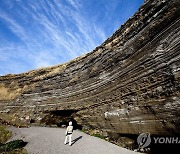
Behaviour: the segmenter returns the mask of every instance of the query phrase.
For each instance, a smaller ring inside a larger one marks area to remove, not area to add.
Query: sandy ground
[[[65,129],[61,128],[38,127],[21,128],[10,127],[12,128],[9,128],[13,133],[11,140],[18,139],[22,139],[28,143],[25,148],[28,152],[30,154],[135,154],[138,152],[134,152],[120,147],[103,140],[96,137],[93,137],[77,130],[76,129],[73,133],[72,140],[72,146],[66,145],[64,145],[65,133]]]

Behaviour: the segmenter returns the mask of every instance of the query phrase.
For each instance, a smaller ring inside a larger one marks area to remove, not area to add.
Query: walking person
[[[70,120],[69,125],[66,130],[65,135],[66,135],[65,139],[64,144],[67,144],[67,141],[69,137],[69,145],[73,144],[71,143],[72,139],[73,127],[72,123]]]

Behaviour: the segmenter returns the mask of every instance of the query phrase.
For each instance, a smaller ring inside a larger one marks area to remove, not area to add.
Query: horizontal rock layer
[[[2,116],[12,115],[13,117],[8,117],[11,121],[27,119],[32,119],[37,122],[48,116],[51,111],[71,110],[76,111],[72,115],[79,125],[85,127],[99,130],[103,133],[116,137],[112,134],[138,134],[142,132],[148,132],[152,134],[159,134],[180,133],[180,95],[179,91],[180,87],[180,15],[180,3],[176,0],[147,0],[140,8],[137,13],[124,24],[109,38],[101,45],[88,54],[77,58],[65,64],[31,71],[23,74],[0,76],[0,108]]]

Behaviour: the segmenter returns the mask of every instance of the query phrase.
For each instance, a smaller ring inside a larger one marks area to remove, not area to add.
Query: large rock
[[[69,119],[69,117],[73,118],[77,123],[87,129],[96,129],[103,133],[109,134],[110,139],[117,135],[116,141],[123,134],[138,134],[142,132],[148,132],[152,134],[163,134],[180,133],[180,92],[179,94],[180,85],[180,4],[178,0],[147,0],[140,8],[138,12],[123,25],[109,38],[101,45],[89,53],[65,64],[31,71],[23,74],[0,76],[0,102],[1,118],[10,122],[19,120],[27,123],[32,121],[37,123],[48,121],[48,117],[53,122]]]

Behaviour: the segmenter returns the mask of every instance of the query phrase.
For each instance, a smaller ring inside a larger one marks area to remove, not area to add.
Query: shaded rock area
[[[66,124],[68,119],[72,119],[80,126],[87,130],[97,130],[112,142],[121,145],[127,141],[127,144],[133,143],[134,135],[136,136],[144,132],[148,132],[154,135],[175,135],[180,133],[180,37],[180,2],[177,0],[146,0],[136,13],[125,23],[109,38],[101,45],[96,48],[91,52],[62,65],[39,69],[24,73],[15,75],[10,74],[0,77],[0,115],[2,120],[12,124],[22,123],[25,124],[34,123],[38,125],[45,124],[53,125],[59,122],[61,126]],[[67,117],[63,114],[65,110],[74,112],[67,113]],[[128,139],[124,139],[126,135]]]
[[[48,114],[42,118],[44,119],[41,120],[41,124],[49,125],[51,126],[66,127],[69,125],[69,121],[72,121],[73,123],[74,130],[75,129],[80,129],[81,131],[82,127],[82,126],[78,124],[74,118],[73,119],[73,114],[74,114],[79,111],[73,110],[57,110],[53,111],[48,112]],[[35,121],[31,122],[34,123],[35,123]]]

